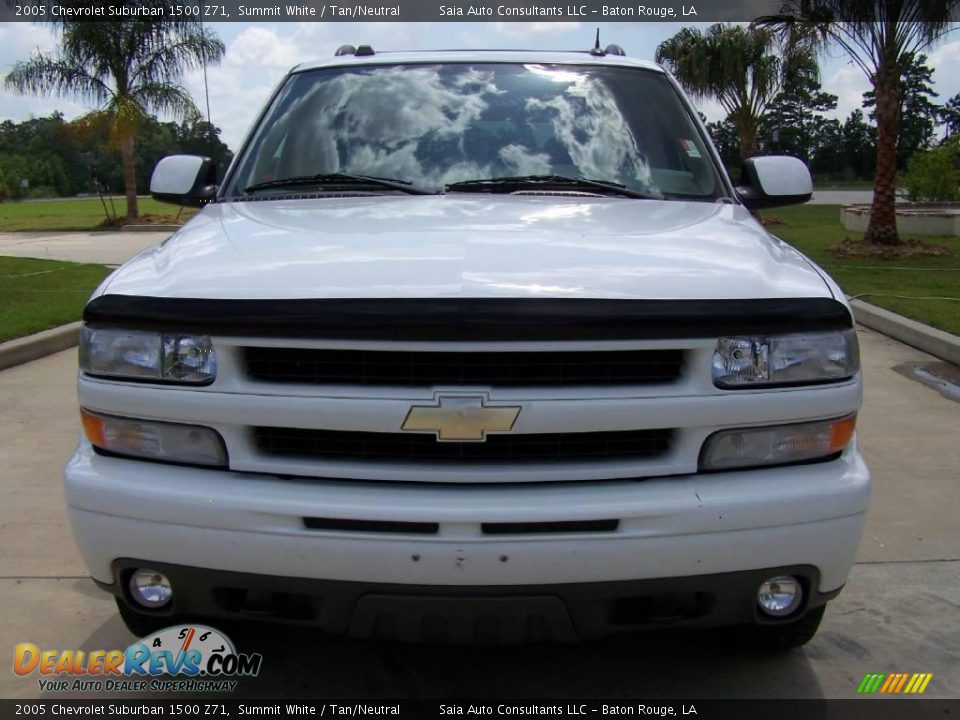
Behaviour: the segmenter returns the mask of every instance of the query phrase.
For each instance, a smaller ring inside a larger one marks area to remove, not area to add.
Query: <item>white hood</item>
[[[831,297],[830,289],[815,268],[794,249],[769,236],[743,208],[731,204],[580,197],[451,194],[440,196],[383,196],[256,201],[212,204],[162,245],[145,251],[116,272],[103,290],[111,294],[216,299],[536,297],[627,299],[725,299]]]

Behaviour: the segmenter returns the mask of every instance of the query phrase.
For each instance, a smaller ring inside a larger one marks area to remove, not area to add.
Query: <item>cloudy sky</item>
[[[210,100],[212,120],[223,131],[222,138],[235,150],[268,95],[290,67],[306,60],[328,56],[341,44],[370,44],[376,49],[489,48],[584,49],[592,46],[596,24],[562,23],[235,23],[208,24],[224,41],[228,49],[222,65],[209,69]],[[600,23],[601,44],[618,43],[632,56],[652,60],[657,44],[676,32],[682,24],[658,23]],[[0,23],[0,76],[5,75],[16,61],[29,57],[32,52],[54,50],[57,36],[45,26],[20,23]],[[823,89],[840,97],[835,115],[842,118],[859,106],[867,84],[861,72],[837,53],[820,61]],[[89,109],[83,102],[70,98],[19,96],[0,90],[0,119],[21,120],[59,110],[71,119]],[[929,54],[935,84],[943,102],[960,91],[960,37],[952,38]],[[203,104],[203,79],[200,71],[189,74],[184,82],[202,108]],[[717,105],[705,101],[700,107],[711,120],[723,118]]]

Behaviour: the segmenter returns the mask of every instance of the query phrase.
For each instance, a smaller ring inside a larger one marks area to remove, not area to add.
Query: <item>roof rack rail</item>
[[[338,56],[343,56],[350,55],[359,57],[376,55],[374,49],[369,44],[356,46],[348,44],[339,46],[333,55]]]

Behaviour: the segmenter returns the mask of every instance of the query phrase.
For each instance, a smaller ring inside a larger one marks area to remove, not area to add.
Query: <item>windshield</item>
[[[344,174],[381,178],[439,191],[454,183],[503,177],[558,176],[619,184],[639,192],[691,199],[712,199],[722,192],[718,176],[699,134],[673,86],[663,74],[645,70],[604,66],[479,63],[341,67],[293,74],[271,104],[235,171],[227,194],[303,192],[304,177]],[[296,191],[276,181],[300,178]],[[370,186],[376,192],[395,192],[391,188]],[[335,184],[328,178],[317,185]]]

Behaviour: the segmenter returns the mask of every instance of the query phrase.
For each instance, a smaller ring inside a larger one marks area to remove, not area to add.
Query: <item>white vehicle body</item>
[[[752,588],[771,574],[803,577],[813,609],[839,592],[853,563],[868,504],[870,478],[854,439],[827,462],[701,473],[703,443],[717,431],[842,418],[856,412],[862,397],[861,374],[825,385],[732,389],[718,388],[710,372],[718,334],[660,331],[658,336],[617,337],[597,332],[436,339],[423,324],[404,337],[388,319],[381,337],[361,330],[323,337],[283,332],[287,317],[278,309],[276,330],[246,319],[208,330],[216,351],[216,381],[196,388],[131,382],[80,373],[79,404],[95,414],[210,427],[224,440],[229,468],[182,467],[101,453],[84,437],[66,468],[66,499],[76,540],[93,579],[129,604],[126,574],[140,566],[164,571],[173,581],[175,605],[153,613],[161,618],[182,612],[309,622],[333,630],[376,636],[385,614],[395,617],[393,635],[406,639],[432,638],[420,621],[438,608],[410,611],[403,596],[497,601],[519,595],[540,601],[548,624],[569,613],[550,637],[584,636],[663,623],[653,614],[611,621],[610,608],[581,609],[582,598],[712,592],[711,609],[685,614],[678,624],[706,625],[759,621]],[[140,254],[104,282],[90,302],[110,302],[121,314],[145,297],[196,308],[195,324],[216,313],[217,303],[295,303],[300,300],[393,302],[430,301],[462,310],[487,301],[502,309],[515,301],[612,302],[699,303],[698,307],[756,307],[801,299],[847,307],[841,290],[810,260],[767,233],[739,203],[632,200],[616,197],[444,194],[213,202],[165,243]],[[244,365],[250,348],[308,351],[544,353],[668,350],[683,353],[682,367],[670,383],[519,386],[443,382],[420,386],[265,381]],[[656,455],[552,462],[417,462],[416,458],[308,457],[266,452],[256,433],[282,428],[402,436],[411,408],[437,405],[450,398],[468,398],[483,407],[520,408],[507,435],[671,431],[669,447]],[[655,68],[625,58],[543,53],[537,62]],[[237,603],[190,597],[180,606],[178,576],[215,594],[225,586],[242,593]],[[376,57],[339,57],[328,64],[377,64]],[[529,61],[530,54],[489,53],[495,62]],[[477,54],[443,53],[443,62],[469,62]],[[474,639],[452,625],[439,639]],[[292,612],[274,596],[306,598]],[[390,62],[423,62],[423,55],[396,55]]]

